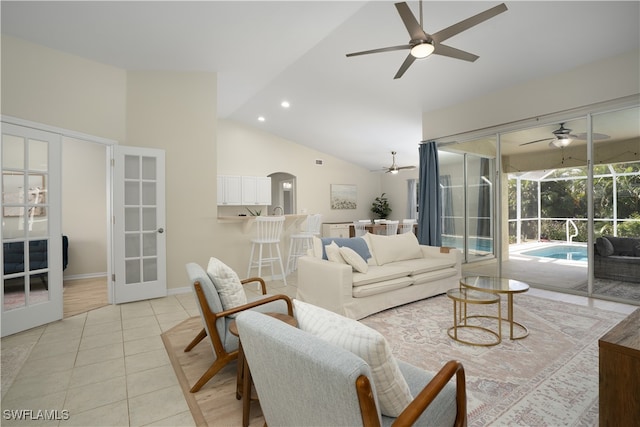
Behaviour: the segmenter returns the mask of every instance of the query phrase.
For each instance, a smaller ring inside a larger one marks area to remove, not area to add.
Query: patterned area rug
[[[640,283],[635,283],[623,281],[619,281],[600,279],[594,279],[594,295],[604,295],[618,298],[626,300],[633,304],[640,305]],[[587,290],[587,283],[583,283],[580,285],[573,288],[576,290],[586,292]]]
[[[587,426],[598,425],[598,339],[624,318],[622,314],[544,299],[521,294],[514,297],[514,319],[527,327],[530,333],[527,338],[512,341],[508,339],[508,329],[503,322],[503,342],[493,347],[479,347],[462,344],[451,339],[446,332],[453,323],[453,303],[447,296],[439,296],[393,309],[362,319],[363,323],[381,332],[388,340],[396,357],[429,371],[436,372],[447,360],[458,359],[465,365],[467,385],[469,426],[499,425],[504,426]],[[469,314],[496,314],[497,308],[492,306],[469,305]],[[496,330],[498,321],[481,318],[483,325]],[[519,329],[515,329],[515,336],[523,332]],[[503,298],[503,314],[507,308]]]

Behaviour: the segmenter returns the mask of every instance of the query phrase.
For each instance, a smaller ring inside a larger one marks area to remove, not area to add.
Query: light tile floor
[[[76,426],[193,426],[194,422],[163,345],[160,334],[186,319],[199,314],[192,295],[188,293],[157,299],[101,308],[11,336],[2,339],[2,425]],[[532,295],[626,313],[630,313],[638,307],[535,289],[530,289]],[[20,421],[4,418],[7,410],[67,410],[70,418],[65,421]],[[270,293],[285,293],[293,297],[296,289],[292,275],[287,288],[280,282],[270,282],[268,288]],[[10,359],[24,355],[24,361]],[[250,285],[247,292],[258,292]]]
[[[2,425],[24,425],[53,426],[62,425],[95,426],[144,426],[148,425],[193,426],[194,422],[162,342],[160,334],[188,318],[199,315],[193,294],[187,293],[162,298],[119,305],[111,305],[7,337],[2,338]],[[36,420],[29,422],[7,419],[5,410],[67,410],[70,418],[65,421],[52,421]],[[270,293],[285,293],[295,297],[295,287],[286,287],[280,282],[270,282],[268,288]],[[257,294],[257,290],[250,285],[245,290]]]

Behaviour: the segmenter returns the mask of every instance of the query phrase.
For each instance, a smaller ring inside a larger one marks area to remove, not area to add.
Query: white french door
[[[167,296],[166,275],[165,191],[165,150],[125,146],[115,146],[113,158],[113,224],[112,228],[114,285],[112,301],[116,304]]]
[[[61,178],[60,169],[61,135],[2,122],[2,147],[0,154],[2,169],[1,185],[2,191],[2,224],[0,235],[3,244],[0,253],[2,264],[2,287],[0,291],[2,301],[1,336],[5,336],[61,319],[63,315],[63,302],[61,210]]]

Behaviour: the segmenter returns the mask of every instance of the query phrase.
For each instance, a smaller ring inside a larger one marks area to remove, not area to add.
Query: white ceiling
[[[396,150],[398,165],[417,164],[417,146],[422,138],[422,114],[503,88],[552,74],[638,48],[640,41],[640,2],[636,1],[513,1],[505,2],[510,10],[447,40],[446,44],[481,56],[474,64],[437,55],[414,63],[401,79],[392,79],[408,52],[400,51],[346,58],[347,53],[408,43],[409,37],[392,1],[349,2],[345,1],[179,1],[101,2],[89,1],[55,2],[1,1],[1,32],[127,70],[194,70],[218,72],[218,116],[241,122],[374,170],[391,164],[390,151]],[[424,30],[431,34],[498,4],[499,2],[424,1]],[[409,1],[413,14],[419,17],[418,1]],[[292,104],[286,111],[279,106],[284,98]],[[257,122],[259,114],[267,121]]]

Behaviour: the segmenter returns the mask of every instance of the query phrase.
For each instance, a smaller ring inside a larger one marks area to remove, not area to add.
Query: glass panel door
[[[144,299],[154,298],[166,295],[165,243],[164,166],[164,151],[134,147],[116,147],[114,187],[114,210],[115,214],[114,237],[115,302],[120,303]]]
[[[640,300],[640,130],[638,126],[640,122],[640,108],[636,107],[597,115],[592,118],[594,155],[593,179],[594,187],[593,219],[594,223],[593,232],[594,249],[593,254],[593,278],[592,293],[598,297],[639,304]]]
[[[504,187],[508,198],[503,205],[503,217],[508,218],[508,229],[503,242],[504,248],[501,268],[502,276],[524,281],[534,286],[574,293],[586,293],[588,273],[587,243],[588,239],[588,180],[586,127],[588,122],[584,117],[507,133],[501,135],[501,149]]]
[[[495,254],[495,174],[495,154],[496,146],[494,136],[462,143],[449,145],[439,148],[440,182],[442,193],[442,245],[461,249],[465,262],[471,262],[494,258]]]
[[[2,175],[1,179],[2,197],[2,336],[8,335],[62,318],[62,239],[60,229],[60,136],[54,134],[3,123],[2,134]]]

